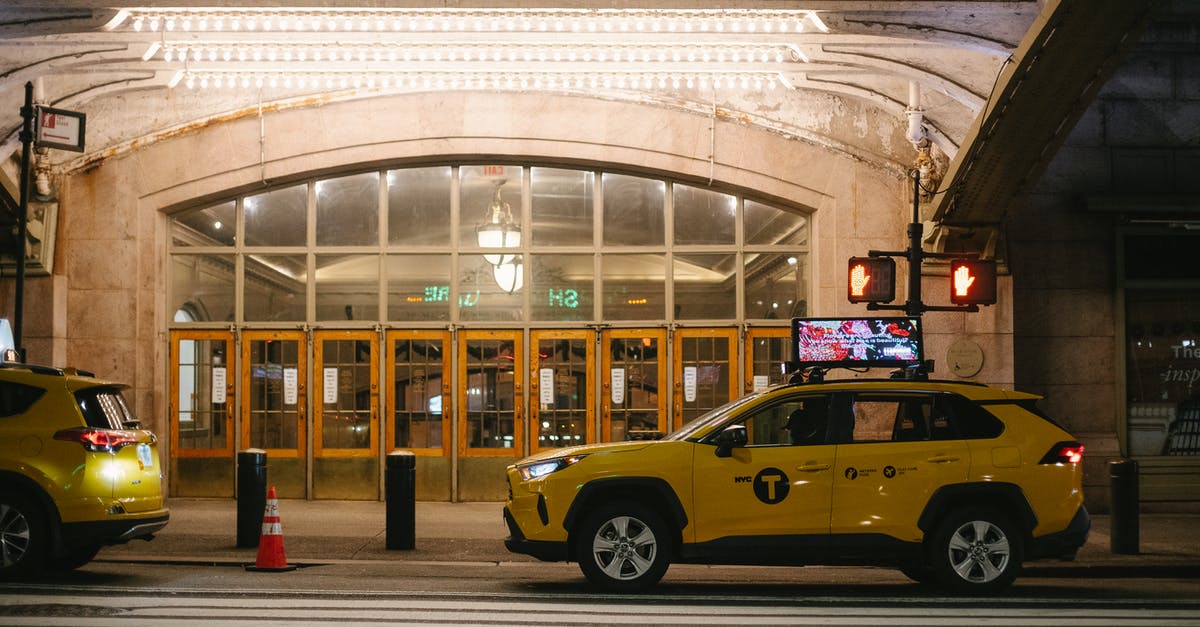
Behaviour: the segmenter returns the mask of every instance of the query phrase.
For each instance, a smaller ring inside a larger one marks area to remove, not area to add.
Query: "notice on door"
[[[625,395],[625,369],[621,368],[612,368],[610,374],[611,399],[613,404],[620,405],[624,403]]]
[[[552,368],[541,368],[539,371],[539,388],[540,404],[547,406],[553,406],[555,396],[554,391],[554,372]]]
[[[284,397],[283,401],[285,405],[296,405],[298,400],[298,368],[284,368],[283,373]]]
[[[336,404],[338,399],[338,368],[334,367],[327,367],[323,369],[323,400],[324,404]]]
[[[697,379],[697,368],[694,366],[687,366],[683,368],[683,383],[684,397],[685,401],[690,403],[696,401]]]
[[[753,392],[759,392],[769,387],[769,376],[765,375],[753,375]]]
[[[212,367],[212,387],[211,402],[214,404],[222,404],[226,402],[226,396],[227,378],[226,367]]]

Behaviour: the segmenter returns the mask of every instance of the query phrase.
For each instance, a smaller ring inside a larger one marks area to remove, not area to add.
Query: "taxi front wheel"
[[[603,506],[585,518],[577,535],[576,555],[582,572],[593,585],[607,590],[627,592],[644,589],[658,582],[667,570],[672,549],[670,534],[660,515],[651,509],[634,502],[627,502]]]
[[[1009,586],[1015,579],[1021,567],[1023,554],[1020,537],[1012,523],[1005,517],[991,510],[982,508],[968,508],[951,514],[944,519],[935,532],[931,555],[931,567],[939,583],[952,590],[962,592],[983,593],[999,591]]]

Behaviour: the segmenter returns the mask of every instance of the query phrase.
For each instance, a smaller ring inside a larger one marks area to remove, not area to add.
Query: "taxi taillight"
[[[1042,464],[1077,464],[1081,462],[1084,450],[1084,446],[1080,442],[1074,441],[1067,441],[1057,443],[1048,451],[1039,463]]]
[[[136,434],[129,431],[93,428],[89,427],[77,427],[58,431],[52,436],[57,440],[80,443],[85,449],[94,452],[114,452],[127,445],[136,444],[138,440]]]

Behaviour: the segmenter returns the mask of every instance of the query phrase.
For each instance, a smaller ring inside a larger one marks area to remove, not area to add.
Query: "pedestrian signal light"
[[[952,260],[950,267],[951,289],[950,300],[953,304],[962,305],[990,305],[995,303],[997,299],[996,274],[996,260],[986,260],[961,258]]]
[[[854,257],[849,259],[848,276],[848,299],[850,303],[873,302],[892,302],[895,298],[895,261],[888,257]]]

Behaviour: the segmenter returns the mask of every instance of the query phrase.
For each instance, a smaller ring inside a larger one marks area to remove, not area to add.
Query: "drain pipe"
[[[919,151],[927,141],[926,133],[923,127],[924,115],[924,110],[920,108],[920,86],[918,82],[910,80],[908,86],[908,106],[906,110],[908,125],[906,137]]]

